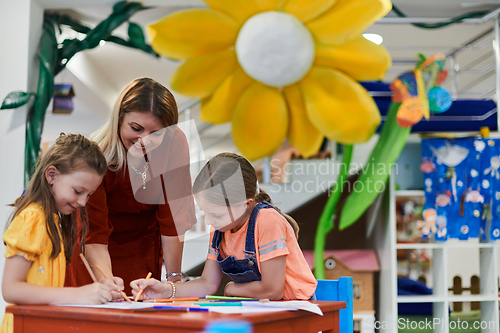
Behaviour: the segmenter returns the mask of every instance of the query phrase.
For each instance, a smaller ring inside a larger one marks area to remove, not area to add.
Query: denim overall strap
[[[253,209],[248,222],[247,234],[245,248],[245,256],[247,257],[251,256],[255,256],[256,252],[255,245],[255,230],[256,218],[260,209],[265,208],[269,208],[273,207],[269,203],[264,201],[265,202],[259,202]]]
[[[248,223],[247,228],[244,254],[245,252],[245,259],[237,259],[233,256],[230,255],[223,259],[219,250],[224,234],[217,230],[215,231],[212,242],[212,247],[217,253],[217,260],[222,270],[222,272],[232,279],[235,283],[244,283],[262,280],[261,276],[256,258],[255,237],[255,228],[256,218],[260,209],[265,208],[270,208],[272,207],[268,202],[263,202],[257,204],[251,212]]]
[[[252,211],[248,224],[246,241],[245,248],[245,254],[255,254],[255,238],[254,233],[256,218],[260,209],[265,208],[275,208],[267,202],[264,201],[257,204]],[[212,241],[212,249],[218,250],[220,246],[222,239],[223,233],[218,230],[215,230],[214,235]],[[249,234],[250,230],[252,232]]]
[[[218,252],[218,250],[222,240],[223,233],[218,230],[215,230],[214,235],[212,241],[212,248]]]

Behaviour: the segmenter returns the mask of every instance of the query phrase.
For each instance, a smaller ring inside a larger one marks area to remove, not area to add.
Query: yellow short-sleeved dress
[[[3,236],[3,240],[6,245],[5,257],[8,258],[19,255],[32,262],[26,278],[27,283],[43,286],[56,287],[63,287],[65,276],[66,260],[63,248],[63,244],[61,242],[61,251],[56,259],[50,259],[52,249],[52,245],[46,229],[45,214],[43,207],[35,203],[32,203],[18,214],[12,221]],[[9,333],[13,332],[13,315],[5,313],[0,333]],[[60,235],[58,217],[56,214],[54,218]]]

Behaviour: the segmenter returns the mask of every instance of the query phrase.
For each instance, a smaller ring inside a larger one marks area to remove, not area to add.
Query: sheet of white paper
[[[292,301],[266,302],[244,301],[241,303],[245,306],[254,307],[265,307],[290,308],[312,312],[319,315],[323,315],[323,313],[319,306],[308,301]]]
[[[319,315],[323,315],[321,309],[315,304],[305,301],[291,301],[267,302],[243,301],[241,306],[230,306],[210,307],[210,311],[213,312],[230,314],[247,313],[271,312],[284,311],[305,310]],[[85,307],[115,309],[134,309],[149,308],[159,304],[157,303],[141,302],[134,302],[130,303],[126,302],[110,302],[105,304],[95,305],[63,304],[57,304],[60,306]]]
[[[56,304],[59,306],[83,307],[101,308],[112,309],[134,309],[149,308],[155,306],[153,305],[158,305],[158,303],[142,302],[131,302],[133,303],[125,302],[108,302],[108,303],[96,305],[91,305],[69,304]]]

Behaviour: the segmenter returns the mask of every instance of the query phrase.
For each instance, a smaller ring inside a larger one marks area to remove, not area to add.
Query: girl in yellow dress
[[[4,272],[2,282],[2,293],[5,301],[12,304],[98,304],[110,301],[116,291],[111,284],[103,281],[77,288],[62,288],[65,280],[66,258],[71,258],[76,239],[76,215],[86,204],[90,196],[100,184],[107,168],[106,160],[97,145],[81,135],[72,134],[68,135],[61,134],[54,144],[41,158],[24,195],[17,200],[7,229],[3,236],[3,240],[6,245]],[[5,314],[0,332],[13,332],[13,314]]]

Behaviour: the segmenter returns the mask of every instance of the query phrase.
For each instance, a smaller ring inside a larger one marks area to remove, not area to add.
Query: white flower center
[[[309,31],[299,20],[290,14],[274,11],[268,11],[254,16],[247,20],[241,28],[235,45],[238,61],[247,74],[256,80],[273,87],[280,87],[292,84],[300,80],[309,70],[314,60],[315,50],[314,40]]]

